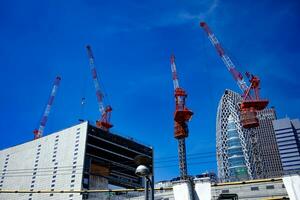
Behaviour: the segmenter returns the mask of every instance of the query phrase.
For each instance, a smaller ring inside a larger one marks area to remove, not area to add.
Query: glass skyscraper
[[[228,119],[227,131],[228,137],[227,141],[228,153],[229,176],[233,178],[230,179],[235,180],[233,179],[239,180],[248,179],[249,177],[247,170],[247,168],[242,146],[241,143],[237,129],[232,116],[230,115]]]
[[[281,160],[283,167],[284,172],[289,172],[300,171],[300,120],[298,119],[291,120],[288,118],[283,118],[285,119],[281,119],[275,120],[273,121],[274,131],[275,129],[276,138],[279,149]]]

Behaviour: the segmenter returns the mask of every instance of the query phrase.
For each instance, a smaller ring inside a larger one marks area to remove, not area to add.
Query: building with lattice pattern
[[[239,106],[242,100],[241,96],[239,94],[229,90],[226,90],[219,103],[217,114],[216,127],[216,142],[217,154],[218,176],[222,182],[245,180],[263,177],[263,168],[257,140],[256,129],[246,129],[241,126],[240,119],[240,111]]]

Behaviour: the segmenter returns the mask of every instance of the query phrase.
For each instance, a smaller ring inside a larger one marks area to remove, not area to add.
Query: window
[[[58,162],[55,162],[54,165],[58,165]]]
[[[52,162],[55,162],[57,160],[53,159]]]
[[[79,141],[80,140],[76,140],[75,143],[78,143]]]
[[[36,163],[40,160],[36,160],[35,163]]]
[[[73,197],[73,194],[70,194],[69,197]]]
[[[229,190],[222,190],[222,193],[229,193]]]
[[[54,151],[53,154],[56,154],[57,152],[58,151]]]
[[[53,196],[55,194],[52,193],[48,196]]]
[[[41,144],[39,144],[38,147],[41,147]]]
[[[37,176],[33,176],[32,179],[35,179],[36,177]]]
[[[54,166],[54,170],[58,169],[57,165],[55,168]]]
[[[33,172],[33,175],[36,175],[37,172]]]
[[[56,147],[55,145],[54,150],[57,150],[57,146]]]
[[[71,184],[70,187],[74,187],[74,184]]]
[[[33,184],[29,187],[33,188],[35,186]]]
[[[34,181],[33,179],[31,183],[35,183],[35,179]]]
[[[58,142],[58,139],[56,139],[55,142]]]
[[[55,184],[51,184],[51,187],[55,187]]]
[[[78,155],[78,152],[76,152],[75,151],[74,156]]]
[[[268,185],[267,184],[266,189],[274,189],[274,185]]]
[[[75,178],[75,175],[72,175],[71,178]]]
[[[8,163],[8,161],[6,161],[5,164],[6,166]]]
[[[52,180],[52,184],[53,183],[57,180],[53,179],[55,180]]]
[[[282,188],[285,188],[285,186],[286,185],[282,184]]]
[[[53,158],[57,157],[55,156],[57,155],[53,155]]]
[[[75,182],[74,178],[72,181],[71,179],[71,183],[74,183]]]
[[[260,189],[257,187],[251,187],[251,191],[258,191]]]
[[[39,164],[35,164],[34,167],[37,167],[38,165]]]
[[[80,136],[78,136],[80,135],[76,136],[76,139],[79,139]]]
[[[75,148],[74,151],[78,151],[78,148]]]
[[[77,162],[75,162],[77,161],[73,162],[74,166]]]
[[[76,144],[75,147],[78,147],[79,145],[80,144]]]
[[[51,178],[56,178],[56,175],[55,175]]]
[[[37,155],[40,155],[40,152],[37,152]]]
[[[56,135],[56,138],[60,137],[58,136],[60,135]]]

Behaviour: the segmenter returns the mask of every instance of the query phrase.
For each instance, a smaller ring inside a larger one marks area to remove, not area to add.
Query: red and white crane
[[[259,126],[259,122],[257,116],[257,111],[262,110],[267,107],[269,101],[266,99],[260,99],[259,93],[260,85],[260,79],[256,76],[249,73],[246,73],[250,83],[250,86],[247,85],[241,73],[237,71],[236,67],[224,50],[218,40],[214,34],[205,22],[201,22],[200,25],[204,30],[207,34],[209,39],[224,63],[227,68],[234,78],[242,92],[243,101],[242,101],[240,106],[241,116],[241,122],[244,128],[253,128]]]
[[[89,58],[89,63],[91,71],[94,84],[96,90],[96,94],[99,110],[101,115],[101,119],[96,121],[96,126],[106,131],[109,131],[110,128],[114,126],[110,123],[112,108],[110,105],[104,106],[103,99],[104,96],[100,88],[100,86],[96,69],[95,64],[93,53],[91,47],[92,46],[87,45],[86,47],[88,56]]]
[[[186,107],[186,102],[187,94],[184,89],[179,86],[179,83],[176,69],[175,60],[175,56],[171,54],[171,66],[172,76],[174,88],[175,106],[174,119],[174,136],[178,141],[179,164],[180,174],[180,178],[183,179],[187,179],[188,177],[187,173],[186,152],[185,138],[188,137],[188,127],[187,123],[191,118],[193,114],[193,112]]]
[[[34,134],[34,139],[37,139],[43,136],[43,134],[48,118],[50,112],[56,95],[58,87],[60,83],[61,79],[61,77],[57,76],[54,81],[53,87],[47,104],[43,115],[40,122],[39,128],[34,130],[33,132]]]

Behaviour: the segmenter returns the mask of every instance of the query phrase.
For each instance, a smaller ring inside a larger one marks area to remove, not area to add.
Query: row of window
[[[39,144],[37,150],[36,156],[34,164],[33,174],[30,187],[30,191],[33,191],[34,186],[36,179],[37,170],[40,154],[41,148],[41,144]],[[28,200],[32,200],[32,197],[33,193],[30,193],[29,196]]]
[[[0,181],[0,191],[3,185],[4,179],[6,172],[8,164],[9,158],[9,156],[11,155],[7,154],[5,159],[5,163],[3,167],[1,180]]]
[[[261,189],[257,186],[254,186],[249,189],[252,191],[258,191]],[[264,187],[268,190],[271,189],[275,189],[275,186],[273,185],[266,185],[266,187]],[[225,189],[227,190],[222,190],[222,193],[229,193],[229,189]],[[284,184],[282,184],[282,188],[285,188]]]
[[[73,164],[73,169],[71,177],[71,181],[69,182],[71,182],[70,186],[71,190],[74,190],[75,183],[76,171],[76,167],[78,155],[79,140],[80,134],[80,128],[78,128],[76,134],[76,139],[74,147]],[[69,194],[69,200],[73,200],[73,198],[74,194]]]
[[[53,151],[52,162],[54,162],[53,173],[51,184],[50,187],[52,192],[53,191],[54,191],[55,184],[56,180],[58,165],[58,163],[56,159],[58,158],[56,158],[57,156],[57,148],[59,139],[59,135],[56,135],[55,140]],[[52,193],[48,196],[53,196],[54,194]]]

